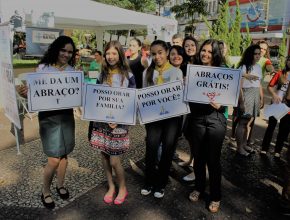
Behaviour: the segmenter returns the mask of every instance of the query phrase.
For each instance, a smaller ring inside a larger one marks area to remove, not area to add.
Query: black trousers
[[[287,114],[280,120],[279,129],[276,142],[275,149],[275,153],[280,153],[282,149],[284,142],[285,141],[286,141],[290,131],[290,114]]]
[[[269,116],[268,126],[265,132],[262,144],[262,150],[264,151],[268,151],[270,146],[271,141],[273,136],[274,131],[277,124],[277,120],[272,116],[270,118]]]
[[[157,189],[164,189],[167,183],[173,156],[175,149],[175,143],[178,127],[178,123],[179,117],[175,117],[173,118],[167,119],[155,122],[149,123],[145,125],[147,134],[146,139],[145,172],[145,183],[146,185],[155,187]],[[160,161],[158,161],[158,150],[161,143],[162,143],[162,152]]]
[[[194,162],[195,182],[195,186],[197,191],[204,193],[206,185],[206,166],[208,167],[210,190],[210,197],[211,201],[221,201],[221,167],[220,160],[222,144],[225,137],[226,131],[226,119],[222,113],[215,111],[208,115],[196,116],[192,115],[190,116],[188,128],[191,133],[191,138],[193,149]]]

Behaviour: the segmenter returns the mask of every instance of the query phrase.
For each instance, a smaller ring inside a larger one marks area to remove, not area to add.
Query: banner
[[[192,65],[187,65],[187,74],[185,86],[184,97],[184,101],[208,104],[208,103],[213,102],[223,105],[228,105],[237,106],[240,88],[241,78],[241,70],[237,69],[224,68],[220,67],[215,67]]]
[[[38,56],[43,56],[43,55],[53,41],[60,36],[63,35],[63,30],[61,29],[46,28],[32,27],[27,27],[26,30],[26,53],[27,55]]]
[[[80,106],[82,105],[83,83],[84,77],[83,72],[77,71],[65,71],[63,72],[44,72],[28,73],[26,77],[27,83],[29,87],[28,96],[28,107],[30,112],[43,111],[62,109],[67,109]]]
[[[12,49],[11,34],[10,27],[6,25],[7,26],[0,26],[0,65],[1,69],[0,74],[0,84],[3,106],[5,114],[9,120],[15,124],[21,130],[21,125],[19,115],[15,87],[14,75],[13,71],[12,56]]]
[[[146,87],[137,91],[137,103],[139,111],[140,124],[144,124],[165,119],[182,115],[190,113],[189,105],[183,101],[183,83],[180,81],[175,81],[156,86]]]
[[[83,112],[83,119],[85,120],[103,122],[108,122],[120,124],[131,125],[136,125],[136,89],[129,88],[115,87],[111,87],[102,85],[94,84],[85,84],[85,90]]]

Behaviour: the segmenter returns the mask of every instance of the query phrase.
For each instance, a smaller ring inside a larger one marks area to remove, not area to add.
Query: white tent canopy
[[[2,18],[10,18],[16,9],[21,13],[25,13],[25,20],[26,26],[32,26],[32,13],[39,12],[54,12],[54,18],[55,28],[70,29],[78,29],[95,30],[98,34],[106,30],[120,30],[143,29],[151,28],[161,30],[163,35],[168,36],[163,39],[167,41],[169,36],[172,36],[177,30],[177,22],[176,20],[148,14],[137,12],[103,4],[89,0],[0,0],[0,13],[2,14]]]

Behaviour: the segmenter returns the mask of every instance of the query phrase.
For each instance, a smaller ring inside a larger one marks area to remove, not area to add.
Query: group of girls
[[[185,133],[191,148],[191,161],[194,157],[195,189],[189,194],[189,199],[193,202],[197,202],[204,194],[206,186],[206,165],[209,173],[210,202],[207,207],[213,213],[219,210],[221,195],[221,169],[220,158],[222,145],[226,131],[226,119],[225,114],[226,108],[216,103],[203,104],[195,103],[189,103],[191,111],[186,120]],[[186,64],[193,64],[218,67],[224,66],[225,61],[219,46],[220,42],[210,39],[203,42],[199,50],[196,40],[190,36],[184,39],[183,47],[175,46],[169,49],[167,43],[161,40],[155,40],[150,47],[151,64],[145,62],[138,53],[140,46],[139,41],[135,39],[131,41],[130,46],[132,53],[129,60],[133,61],[137,59],[138,69],[144,68],[142,76],[142,87],[157,85],[177,80],[183,81],[186,74]],[[41,199],[45,207],[54,209],[55,205],[50,189],[54,174],[58,177],[56,189],[59,196],[63,199],[69,198],[69,191],[64,186],[64,179],[68,160],[67,155],[74,149],[75,131],[73,112],[70,108],[69,110],[48,111],[39,113],[40,134],[44,151],[48,158],[48,162],[44,169],[43,186]],[[176,143],[177,135],[180,128],[180,117],[175,117],[146,124],[145,181],[140,193],[145,196],[152,192],[155,198],[160,198],[164,196]],[[108,189],[103,198],[104,203],[119,205],[123,203],[128,195],[125,180],[124,170],[119,156],[129,150],[129,141],[128,126],[111,123],[92,122],[90,127],[89,138],[92,147],[100,150],[104,168],[108,183]],[[118,41],[112,41],[105,45],[101,73],[97,83],[115,87],[125,87],[136,88],[136,82],[140,80],[139,73],[130,70],[129,64],[122,47]],[[76,48],[71,38],[64,36],[59,36],[49,47],[38,67],[39,71],[59,71],[74,70]],[[27,92],[27,86],[19,92],[24,96]],[[113,179],[113,172],[117,175],[117,186]],[[160,146],[162,147],[160,159],[158,155]],[[137,55],[133,47],[136,47]],[[244,70],[248,71],[247,65]],[[132,67],[137,65],[131,63]]]
[[[206,166],[208,166],[210,186],[210,202],[208,207],[211,212],[218,212],[221,198],[221,171],[220,158],[222,145],[226,131],[226,119],[224,115],[225,107],[215,103],[205,104],[189,103],[191,113],[187,116],[185,129],[186,138],[190,142],[192,158],[194,158],[195,188],[188,198],[193,202],[197,202],[204,194],[206,186]],[[151,45],[152,64],[143,72],[143,87],[154,85],[159,85],[163,83],[175,80],[183,80],[186,74],[182,70],[186,64],[194,64],[219,67],[225,63],[219,47],[219,42],[211,39],[204,41],[199,50],[197,48],[197,42],[194,38],[190,36],[184,39],[183,48],[178,46],[174,46],[169,49],[166,43],[160,40],[154,41]],[[175,148],[175,144],[177,136],[179,117],[168,119],[146,124],[146,131],[145,180],[144,186],[141,190],[141,194],[146,196],[153,192],[155,198],[162,198],[165,193],[165,188],[168,181],[169,172]],[[161,160],[158,160],[158,148],[162,142]]]

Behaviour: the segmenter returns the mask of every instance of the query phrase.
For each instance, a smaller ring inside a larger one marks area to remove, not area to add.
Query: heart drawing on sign
[[[210,102],[214,102],[215,101],[215,97],[218,96],[220,96],[220,93],[212,92],[205,93],[204,91],[203,95],[205,95],[209,98]]]

